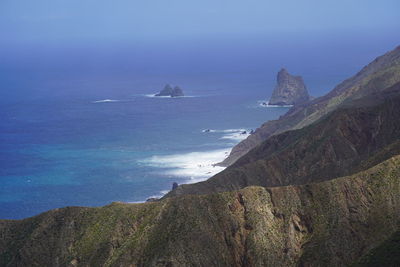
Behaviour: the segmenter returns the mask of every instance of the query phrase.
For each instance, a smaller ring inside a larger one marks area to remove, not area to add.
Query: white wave
[[[280,108],[284,107],[287,108],[293,107],[293,105],[271,105],[270,106],[269,101],[258,101],[259,105],[259,106],[263,107],[272,108]]]
[[[202,132],[207,133],[207,132],[216,133],[229,133],[242,132],[247,130],[245,129],[227,129],[223,130],[209,129],[205,129],[203,130],[202,131]]]
[[[163,190],[158,193],[160,194],[150,196],[146,199],[156,198],[157,199],[161,198],[166,194],[171,191],[167,190]]]
[[[221,137],[221,139],[227,139],[236,141],[240,141],[245,139],[250,135],[249,131],[244,131],[242,132],[237,132],[228,134]]]
[[[151,98],[162,98],[169,99],[182,98],[186,98],[199,97],[197,96],[192,96],[188,95],[182,96],[177,96],[173,97],[169,96],[156,96],[156,94],[143,94],[145,95],[141,95],[143,96]]]
[[[121,100],[106,99],[102,100],[93,101],[93,103],[101,103],[116,102],[120,102]]]
[[[156,96],[156,94],[144,94],[146,95],[142,95],[146,97],[151,97],[151,98],[155,97],[160,98],[172,98],[169,96]]]
[[[230,154],[230,148],[225,149],[203,152],[194,152],[182,154],[156,156],[140,161],[140,162],[148,166],[159,168],[163,170],[162,174],[169,176],[179,177],[188,179],[187,183],[192,183],[204,180],[218,173],[224,169],[224,167],[214,165],[224,160]]]
[[[159,199],[161,198],[169,192],[171,191],[169,190],[163,190],[161,191],[157,194],[156,195],[152,195],[148,197],[144,200],[138,201],[127,201],[124,203],[135,204],[144,203],[149,199]]]

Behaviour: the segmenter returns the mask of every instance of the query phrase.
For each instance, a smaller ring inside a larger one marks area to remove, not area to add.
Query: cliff
[[[383,90],[391,86],[400,81],[400,46],[395,49],[377,58],[365,67],[354,76],[342,82],[326,95],[305,103],[298,104],[290,109],[287,114],[276,120],[269,121],[265,123],[246,139],[242,141],[233,148],[228,158],[221,163],[222,166],[229,166],[252,149],[270,137],[288,130],[298,129],[313,123],[342,105],[347,101],[360,98],[374,92]]]
[[[283,68],[279,72],[277,76],[277,84],[275,88],[269,101],[269,105],[293,105],[309,101],[310,97],[307,90],[303,80],[301,76],[293,76],[289,74],[287,70]]]

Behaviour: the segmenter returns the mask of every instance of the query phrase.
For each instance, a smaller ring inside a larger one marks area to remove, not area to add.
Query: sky
[[[2,44],[15,45],[43,44],[60,45],[75,45],[96,43],[105,44],[142,44],[216,42],[223,40],[248,39],[290,39],[292,35],[304,38],[317,38],[321,36],[353,35],[370,36],[376,34],[389,36],[400,33],[400,0],[381,0],[377,1],[361,0],[249,0],[204,0],[200,1],[184,0],[36,0],[0,0],[0,35]]]
[[[394,0],[245,0],[71,0],[0,0],[0,93],[5,94],[4,84],[17,86],[21,79],[45,80],[79,76],[120,75],[126,77],[151,77],[155,75],[178,76],[169,80],[179,82],[179,77],[193,74],[201,77],[209,75],[255,73],[264,79],[274,79],[277,70],[284,66],[294,73],[325,79],[323,75],[342,72],[334,82],[351,75],[376,57],[400,45],[400,0]]]

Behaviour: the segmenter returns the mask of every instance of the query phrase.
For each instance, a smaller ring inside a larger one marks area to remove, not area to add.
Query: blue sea
[[[246,53],[236,60],[232,59],[233,54],[200,53],[188,52],[183,56],[190,59],[173,62],[179,51],[172,55],[135,61],[136,53],[109,53],[107,57],[97,56],[94,51],[89,57],[81,57],[74,50],[67,53],[45,52],[17,55],[11,53],[3,56],[0,80],[1,91],[0,108],[0,218],[17,219],[35,215],[50,209],[68,206],[102,206],[114,201],[140,202],[152,197],[160,197],[171,189],[172,183],[191,183],[206,179],[223,168],[212,166],[226,157],[233,146],[266,121],[279,118],[289,109],[284,107],[266,107],[259,104],[268,99],[275,85],[276,74],[282,66],[294,74],[302,75],[311,93],[315,96],[322,95],[332,89],[334,85],[353,74],[377,54],[377,49],[367,50],[346,58],[342,58],[309,49],[295,57],[277,48],[270,53],[259,51]],[[180,86],[187,96],[176,98],[161,98],[152,96],[162,89],[166,83]]]

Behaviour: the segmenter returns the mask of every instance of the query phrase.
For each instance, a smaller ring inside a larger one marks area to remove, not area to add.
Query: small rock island
[[[309,101],[311,99],[304,82],[302,76],[293,76],[283,67],[279,72],[277,76],[277,84],[268,103],[270,105],[294,105],[300,103]]]
[[[162,90],[157,94],[154,96],[162,96],[179,97],[184,96],[184,94],[182,90],[179,86],[175,86],[173,89],[168,83],[167,86],[166,84],[163,90]]]

